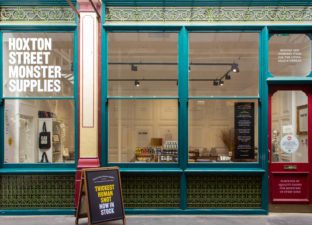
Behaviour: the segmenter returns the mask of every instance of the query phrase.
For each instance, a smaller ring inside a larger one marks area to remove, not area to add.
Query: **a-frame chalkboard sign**
[[[120,174],[118,167],[105,167],[101,168],[91,169],[86,169],[82,170],[81,185],[80,184],[79,198],[78,205],[76,213],[76,219],[75,224],[78,224],[80,218],[88,217],[88,224],[91,225],[99,224],[105,222],[115,220],[122,220],[124,225],[126,225],[122,195],[121,189]]]

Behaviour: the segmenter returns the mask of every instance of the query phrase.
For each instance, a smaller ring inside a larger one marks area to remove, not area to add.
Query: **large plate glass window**
[[[59,33],[36,33],[32,32],[20,33],[3,33],[3,96],[5,101],[4,108],[4,163],[74,163],[75,111],[74,88],[73,55],[73,33],[69,32]]]
[[[108,111],[109,115],[108,140],[108,162],[113,163],[178,163],[178,128],[177,124],[178,116],[178,97],[177,62],[178,54],[177,33],[158,32],[144,33],[123,33],[113,32],[108,34]]]
[[[178,133],[177,128],[177,119],[178,115],[177,108],[177,100],[111,100],[109,103],[109,162],[177,162],[177,153],[178,147],[176,142]]]
[[[108,50],[108,63],[109,73],[108,84],[109,82],[108,93],[109,96],[177,96],[177,33],[109,33],[108,36],[109,41]]]
[[[269,70],[273,76],[306,76],[310,74],[311,70],[311,35],[303,34],[291,34],[284,33],[280,34],[275,34],[271,36],[269,43]]]
[[[189,96],[258,96],[258,79],[259,67],[258,63],[259,59],[258,53],[259,45],[258,39],[259,35],[258,33],[190,33],[189,38],[190,47],[189,54]]]
[[[231,33],[213,32],[211,33],[190,33],[189,38],[189,106],[189,162],[195,162],[199,163],[210,162],[254,162],[258,160],[258,115],[259,83],[259,33],[237,32]]]
[[[258,100],[190,100],[189,105],[189,162],[253,162],[257,160],[258,156]]]

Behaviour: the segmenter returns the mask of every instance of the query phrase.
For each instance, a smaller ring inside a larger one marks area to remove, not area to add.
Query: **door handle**
[[[285,165],[284,168],[284,170],[297,170],[297,166],[295,165]]]

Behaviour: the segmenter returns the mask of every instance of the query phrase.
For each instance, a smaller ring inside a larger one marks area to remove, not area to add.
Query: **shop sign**
[[[9,38],[8,45],[9,54],[8,63],[8,88],[11,93],[15,93],[36,92],[38,93],[42,92],[55,93],[61,92],[61,66],[51,64],[51,54],[53,49],[52,38]]]
[[[89,221],[89,225],[97,224],[108,221],[119,220],[123,220],[123,224],[125,225],[125,217],[123,204],[121,191],[120,174],[118,167],[106,167],[108,168],[87,169],[82,171],[82,176],[80,189],[79,196],[79,201],[77,210],[76,215],[76,224],[78,224],[79,218],[88,217]]]
[[[254,148],[254,103],[252,102],[237,102],[239,103],[235,103],[235,159],[254,159],[255,155]]]
[[[299,147],[299,142],[297,138],[293,135],[286,135],[281,139],[280,144],[280,148],[281,148],[283,152],[290,154],[291,154],[297,151]]]

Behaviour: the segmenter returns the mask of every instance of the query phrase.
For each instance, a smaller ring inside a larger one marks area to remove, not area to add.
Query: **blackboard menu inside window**
[[[235,160],[255,159],[254,134],[254,107],[255,109],[254,104],[253,102],[239,102],[235,103]]]

